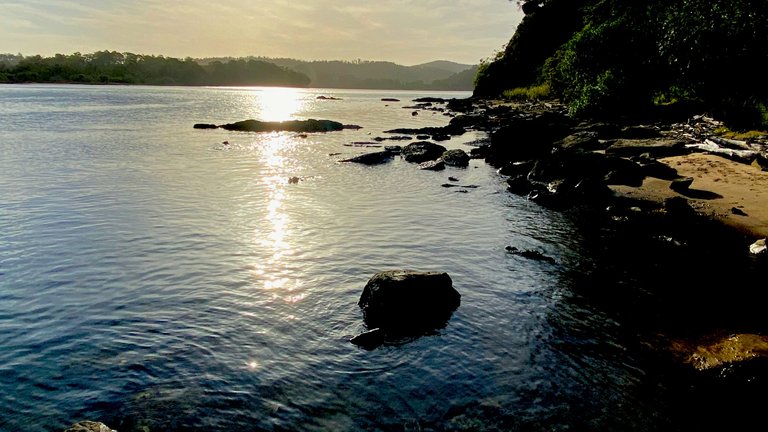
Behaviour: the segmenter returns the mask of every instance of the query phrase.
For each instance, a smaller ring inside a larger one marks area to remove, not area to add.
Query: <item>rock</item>
[[[511,162],[506,164],[501,168],[498,171],[499,174],[512,177],[523,175],[527,176],[531,171],[534,165],[534,161],[526,161],[522,162]]]
[[[620,137],[628,139],[649,139],[662,137],[660,133],[656,128],[650,126],[642,125],[637,125],[635,126],[629,126],[625,127],[620,130]]]
[[[83,421],[74,424],[63,432],[117,432],[104,424],[100,422],[88,421]]]
[[[199,123],[198,124],[194,124],[193,128],[196,129],[214,129],[218,128],[218,126],[213,124],[209,124]]]
[[[668,139],[619,139],[606,149],[606,154],[622,157],[626,157],[637,156],[646,153],[650,154],[654,158],[683,155],[689,153],[685,145],[685,141]]]
[[[386,102],[400,102],[400,100],[396,98],[381,98],[381,101]]]
[[[448,177],[448,180],[454,182],[458,182],[459,180],[458,178],[452,177]]]
[[[421,97],[423,98],[419,98],[413,99],[413,102],[422,103],[445,103],[447,99],[436,97]]]
[[[454,112],[468,112],[474,110],[472,98],[462,99],[453,98],[447,101],[447,109]]]
[[[696,212],[690,205],[687,199],[677,196],[676,197],[668,198],[664,201],[663,207],[668,216],[677,220],[689,221],[696,216]]]
[[[673,180],[670,185],[669,188],[677,192],[687,191],[693,182],[695,180],[691,177],[682,177]]]
[[[605,143],[598,140],[598,133],[591,131],[581,131],[570,135],[554,143],[554,146],[567,150],[581,150],[585,151],[604,150],[606,147]]]
[[[362,126],[351,124],[346,124],[342,126],[343,129],[348,130],[359,130],[363,128]]]
[[[457,167],[468,167],[470,158],[463,150],[459,149],[453,149],[447,151],[442,154],[441,158],[445,163],[445,165]]]
[[[749,216],[744,211],[736,207],[732,207],[731,209],[731,213],[735,215],[742,216]]]
[[[320,95],[315,98],[318,100],[341,100],[341,98],[330,96],[328,96]]]
[[[427,135],[420,134],[415,137],[419,140],[426,140],[430,138],[430,137],[431,136]]]
[[[418,114],[418,111],[414,111],[410,114],[413,116],[418,116],[419,112]]]
[[[637,164],[627,159],[612,157],[605,157],[605,167],[608,171],[604,178],[606,184],[613,185],[626,185],[636,187],[641,186],[645,177],[641,167]]]
[[[491,143],[489,153],[486,160],[494,166],[501,166],[510,161],[523,161],[541,158],[551,153],[555,141],[562,139],[569,134],[571,121],[566,116],[551,112],[547,112],[532,118],[512,119],[504,126],[495,131],[491,136]]]
[[[462,188],[475,189],[480,187],[477,185],[458,185],[447,183],[443,183],[445,184],[441,184],[441,187],[448,188]]]
[[[440,171],[445,169],[445,162],[440,159],[436,159],[438,160],[431,161],[427,161],[420,164],[419,165],[419,169],[423,170]]]
[[[379,142],[387,140],[397,141],[401,141],[408,140],[408,141],[413,140],[413,137],[409,136],[393,136],[391,137],[377,137],[373,138],[373,140]]]
[[[420,163],[438,159],[447,149],[440,145],[425,141],[421,141],[409,144],[402,149],[402,155],[406,161],[414,163]]]
[[[507,190],[512,193],[522,196],[526,196],[534,190],[535,186],[528,180],[526,175],[521,174],[509,178],[507,181],[508,186]]]
[[[341,123],[329,120],[317,120],[313,119],[305,120],[294,120],[279,122],[265,122],[251,119],[219,126],[219,127],[226,130],[235,131],[260,132],[290,131],[295,132],[321,132],[338,131],[346,128]]]
[[[520,256],[530,259],[539,261],[543,261],[551,263],[555,263],[556,262],[554,258],[547,256],[541,252],[536,250],[521,250],[512,246],[508,246],[504,249],[509,253]]]
[[[760,239],[753,243],[749,248],[751,254],[756,255],[765,255],[768,250],[768,247],[766,243],[766,239]]]
[[[394,155],[395,154],[401,154],[402,150],[402,147],[400,146],[394,145],[396,146],[386,146],[384,147],[386,151],[387,151]]]
[[[474,114],[463,114],[455,117],[450,120],[449,124],[454,126],[458,126],[464,128],[473,128],[479,125],[482,125],[486,123],[487,119],[486,115]]]
[[[351,343],[366,349],[373,349],[379,346],[384,343],[386,334],[384,332],[381,328],[377,328],[361,333],[358,335],[351,338],[350,341]]]
[[[409,333],[426,331],[444,326],[459,305],[461,296],[452,286],[452,281],[447,273],[431,272],[420,272],[405,270],[378,272],[368,282],[364,288],[358,304],[363,312],[365,324],[372,329],[379,328],[386,332]]]
[[[385,131],[383,133],[413,135],[425,135],[432,136],[436,135],[441,136],[453,136],[462,135],[466,132],[464,128],[456,125],[450,125],[440,127],[407,128],[398,128]]]
[[[373,165],[382,164],[390,161],[394,155],[394,153],[387,150],[385,151],[376,152],[364,154],[340,161],[341,162],[347,162],[358,163],[366,165]]]
[[[712,339],[694,345],[678,342],[673,344],[673,350],[683,355],[684,361],[700,371],[713,369],[748,361],[760,357],[768,357],[768,337],[755,334],[733,334],[726,337]]]
[[[677,170],[664,163],[654,160],[651,160],[643,162],[637,162],[641,169],[643,175],[647,177],[652,177],[665,180],[673,180],[679,177]]]

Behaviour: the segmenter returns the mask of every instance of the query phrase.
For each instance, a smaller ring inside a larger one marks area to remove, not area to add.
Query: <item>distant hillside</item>
[[[442,70],[449,71],[454,74],[465,71],[473,66],[472,65],[462,64],[444,60],[440,60],[412,66],[410,67],[417,68],[425,68],[438,69]]]
[[[271,63],[300,73],[310,77],[310,87],[338,88],[389,89],[440,90],[472,90],[474,77],[477,70],[476,66],[462,64],[446,61],[437,61],[411,66],[405,66],[383,61],[306,61],[284,58],[251,57],[251,59]],[[210,58],[197,60],[203,65],[218,61],[227,61],[231,58]]]

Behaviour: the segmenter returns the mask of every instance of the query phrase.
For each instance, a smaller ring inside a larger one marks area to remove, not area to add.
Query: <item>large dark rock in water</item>
[[[446,324],[454,310],[459,306],[461,295],[453,288],[451,279],[447,273],[431,272],[419,272],[404,270],[378,272],[367,283],[357,304],[362,308],[365,323],[369,329],[379,328],[388,333],[401,334],[409,334],[418,333],[442,327]]]
[[[433,143],[425,141],[420,141],[418,142],[412,143],[406,146],[402,150],[402,155],[406,161],[414,163],[422,163],[428,161],[435,160],[442,156],[447,149],[443,146]]]
[[[322,132],[339,131],[345,128],[342,123],[329,120],[318,120],[314,119],[302,120],[294,120],[279,122],[266,122],[251,119],[218,126],[220,128],[232,131],[261,132],[271,132],[284,131],[310,133],[311,132]]]
[[[444,152],[441,158],[444,161],[445,165],[457,167],[468,167],[470,158],[463,150],[459,149],[452,149]]]
[[[394,154],[391,150],[385,150],[385,151],[362,154],[348,159],[342,160],[339,162],[349,162],[358,163],[366,165],[373,165],[382,164],[388,162],[393,158]]]

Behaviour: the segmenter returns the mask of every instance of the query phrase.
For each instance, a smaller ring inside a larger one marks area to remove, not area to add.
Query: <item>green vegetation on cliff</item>
[[[522,3],[526,15],[505,50],[481,65],[476,80],[475,96],[496,97],[509,90],[546,84],[554,95],[567,103],[572,113],[581,115],[631,114],[644,111],[650,106],[670,103],[693,104],[735,123],[754,124],[767,121],[768,85],[763,68],[768,60],[768,0],[530,0]]]

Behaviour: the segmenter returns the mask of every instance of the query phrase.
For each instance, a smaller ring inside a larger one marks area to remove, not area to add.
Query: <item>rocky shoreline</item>
[[[562,209],[577,206],[587,206],[615,213],[638,207],[648,212],[666,212],[670,199],[674,206],[689,205],[694,214],[724,223],[753,241],[768,237],[768,146],[768,134],[754,134],[743,141],[722,137],[723,123],[703,115],[688,116],[667,113],[648,119],[609,122],[577,120],[569,116],[565,108],[556,101],[520,103],[466,99],[446,101],[446,113],[453,117],[446,128],[455,132],[456,128],[488,132],[489,141],[471,151],[472,158],[483,158],[507,177],[509,191],[551,208]]]
[[[757,134],[743,141],[721,137],[722,123],[703,115],[685,117],[669,115],[641,121],[580,121],[569,116],[563,106],[556,102],[518,103],[466,99],[434,101],[417,109],[437,111],[452,118],[447,126],[415,129],[395,129],[387,132],[440,141],[471,131],[486,132],[489,138],[476,143],[468,157],[483,159],[505,177],[510,192],[553,210],[579,212],[589,220],[618,232],[634,232],[625,240],[647,242],[643,245],[629,244],[625,247],[648,251],[660,250],[698,274],[693,279],[707,277],[695,265],[714,266],[726,262],[756,261],[758,268],[763,268],[767,255],[764,238],[768,235],[768,136]],[[768,359],[768,337],[747,332],[721,335],[711,329],[740,313],[738,309],[703,325],[703,335],[684,341],[661,335],[650,344],[693,369],[704,370]],[[416,159],[403,156],[406,160],[418,163],[420,169],[431,169],[448,157],[445,147],[420,140],[402,149],[405,156],[418,149]],[[395,153],[389,151],[365,154],[342,162],[381,163],[389,161]],[[554,263],[553,259],[537,251],[521,250],[508,245],[508,254]],[[689,304],[690,287],[668,295],[673,304]],[[710,292],[692,302],[710,309],[718,294]],[[375,332],[358,336],[362,345],[374,340],[379,344],[381,335]],[[711,251],[716,243],[717,256],[708,256],[705,264],[697,261],[702,250]]]

